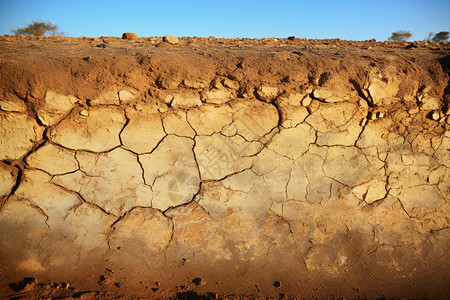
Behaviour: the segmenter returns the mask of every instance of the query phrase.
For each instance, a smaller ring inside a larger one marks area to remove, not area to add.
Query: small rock
[[[257,89],[257,93],[261,100],[268,102],[272,101],[273,100],[277,97],[278,93],[278,88],[276,87],[262,85]]]
[[[189,108],[198,106],[202,105],[202,103],[200,99],[200,97],[193,95],[188,94],[186,95],[174,95],[171,104],[173,108]]]
[[[107,46],[107,44],[106,43],[102,43],[96,46],[97,47],[102,48],[106,48]]]
[[[89,116],[89,114],[88,110],[84,110],[86,109],[80,111],[80,115],[85,116]]]
[[[137,40],[138,38],[137,34],[129,32],[125,32],[127,33],[123,33],[122,38],[122,39],[131,40]]]
[[[422,102],[422,104],[420,108],[422,110],[435,110],[439,109],[440,105],[440,103],[439,99],[427,96],[425,97],[421,97],[420,102]]]
[[[130,92],[126,90],[120,90],[118,93],[119,100],[122,101],[129,101],[134,99],[135,98],[133,94]]]
[[[233,93],[228,90],[224,89],[213,89],[213,90],[206,92],[202,95],[202,98],[206,103],[221,104],[225,103],[233,99],[234,97]]]
[[[431,114],[431,118],[434,120],[438,120],[439,118],[439,113],[436,111],[435,111]]]
[[[319,89],[321,90],[314,90],[313,95],[316,98],[320,100],[324,100],[333,96],[333,92],[329,90],[323,89]]]
[[[384,113],[382,112],[377,112],[376,115],[377,118],[383,118],[384,117]]]
[[[227,78],[226,77],[223,81],[223,85],[226,87],[230,88],[231,89],[238,90],[239,88],[239,84],[236,82]]]
[[[171,35],[167,35],[163,37],[163,41],[168,43],[171,44],[178,44],[179,40],[178,42],[178,37],[173,36]]]

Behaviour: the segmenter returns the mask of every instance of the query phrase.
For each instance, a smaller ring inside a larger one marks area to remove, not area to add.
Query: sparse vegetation
[[[412,33],[410,31],[400,30],[399,31],[393,32],[391,36],[390,36],[388,40],[393,41],[399,42],[406,41],[412,36]]]
[[[449,38],[449,32],[447,31],[442,31],[434,35],[434,37],[432,39],[433,42],[440,42],[447,41]]]
[[[433,37],[435,34],[434,32],[429,32],[429,33],[425,39],[424,40],[424,41],[429,42],[430,42]]]
[[[11,30],[11,32],[15,34],[16,35],[23,35],[42,36],[46,35],[55,36],[61,36],[67,34],[63,32],[59,32],[59,26],[55,25],[50,22],[37,21],[33,21],[32,23],[26,25],[25,27]]]

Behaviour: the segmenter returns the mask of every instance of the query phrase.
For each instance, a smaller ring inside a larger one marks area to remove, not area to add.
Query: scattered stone
[[[219,104],[223,104],[235,98],[234,94],[230,91],[226,89],[214,89],[207,92],[205,92],[202,96],[202,100],[207,103]]]
[[[130,92],[126,90],[120,90],[118,93],[119,100],[125,102],[130,101],[135,99],[134,95]]]
[[[313,95],[316,99],[323,100],[333,97],[333,91],[324,89],[318,89],[320,90],[315,90],[313,91]]]
[[[123,33],[122,38],[122,39],[129,40],[137,40],[138,38],[137,34],[129,32],[125,32],[127,33]]]
[[[262,85],[256,90],[257,94],[261,100],[268,102],[275,100],[275,99],[278,95],[278,87],[269,86],[263,85]]]
[[[224,86],[231,89],[236,90],[240,89],[239,88],[239,83],[235,81],[228,79],[230,78],[225,78],[222,83],[223,83],[223,87]]]
[[[174,45],[179,43],[179,41],[178,37],[176,37],[171,35],[167,35],[163,37],[163,41],[168,43]]]
[[[202,100],[201,102],[200,96],[192,94],[176,94],[178,95],[174,95],[171,101],[171,104],[173,108],[178,109],[184,109],[196,107],[202,105]]]
[[[186,79],[185,78],[182,82],[184,86],[195,89],[202,89],[206,88],[207,84],[208,83],[196,81],[193,81]]]
[[[376,120],[377,118],[376,113],[372,112],[369,112],[367,118],[367,119],[372,120]]]
[[[439,112],[435,111],[431,113],[431,119],[434,120],[438,120],[440,116],[439,117]]]
[[[440,103],[439,99],[427,96],[422,97],[421,95],[418,100],[422,103],[420,107],[421,110],[438,110],[440,107]]]

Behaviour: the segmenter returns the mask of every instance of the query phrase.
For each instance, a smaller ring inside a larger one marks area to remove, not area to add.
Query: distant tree
[[[37,21],[33,21],[33,22],[22,28],[14,29],[10,31],[16,35],[29,35],[36,36],[51,35],[49,36],[65,35],[65,33],[63,32],[58,32],[59,26],[55,25],[50,22]]]
[[[435,34],[434,32],[429,32],[429,33],[425,39],[423,40],[429,42],[430,42],[433,37]]]
[[[390,36],[388,40],[393,41],[399,42],[403,41],[407,41],[412,35],[412,34],[410,31],[400,30],[399,31],[393,32],[391,36]]]
[[[449,38],[449,32],[447,31],[442,31],[434,35],[433,39],[431,40],[434,42],[440,42],[447,41]]]

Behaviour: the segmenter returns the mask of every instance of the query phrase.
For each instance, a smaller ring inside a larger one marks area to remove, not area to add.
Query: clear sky
[[[248,37],[252,38],[275,37],[337,38],[352,40],[364,40],[372,38],[379,40],[386,40],[394,30],[409,30],[414,34],[410,40],[423,40],[429,32],[450,31],[450,0],[295,0],[268,0],[250,1],[242,0],[198,0],[159,0],[155,1],[131,0],[118,1],[72,0],[0,0],[0,35],[11,34],[10,30],[22,27],[34,20],[49,21],[57,25],[70,36],[78,37],[121,36],[123,32],[133,32],[143,37],[170,35],[180,36]]]

